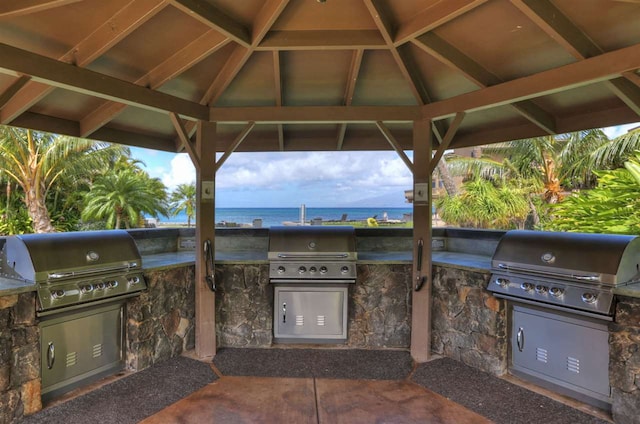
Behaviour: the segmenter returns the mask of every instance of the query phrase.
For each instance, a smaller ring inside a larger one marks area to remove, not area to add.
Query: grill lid
[[[32,282],[41,282],[59,280],[90,274],[132,270],[141,268],[141,258],[133,238],[124,230],[98,231],[18,235],[8,237],[2,251],[2,259],[0,263],[0,274],[10,278],[17,278]]]
[[[492,258],[492,267],[494,271],[509,271],[540,274],[550,277],[561,278],[578,281],[616,285],[638,279],[640,275],[640,238],[635,236],[598,234],[545,232],[540,231],[514,230],[506,233],[501,239]]]
[[[351,260],[357,260],[355,229],[350,226],[276,226],[269,229],[269,245],[268,260],[278,260],[320,258]]]

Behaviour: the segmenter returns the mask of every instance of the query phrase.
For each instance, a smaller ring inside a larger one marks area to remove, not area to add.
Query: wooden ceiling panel
[[[571,55],[549,37],[534,23],[506,0],[500,0],[487,3],[434,30],[437,35],[502,80],[510,80],[567,64],[574,61]]]
[[[106,126],[112,128],[126,131],[137,132],[151,135],[157,137],[169,138],[175,134],[175,129],[171,121],[167,115],[148,110],[144,110],[139,108],[129,107],[125,113],[119,115]]]
[[[86,0],[34,13],[24,14],[17,16],[0,16],[0,40],[5,43],[49,57],[57,58],[62,56],[88,36],[107,19],[131,1],[123,0],[104,1],[100,0]]]
[[[566,16],[596,44],[605,51],[610,51],[629,46],[640,42],[640,2],[632,2],[601,0],[555,0],[554,4]]]
[[[366,51],[363,56],[361,67],[353,98],[353,105],[417,105],[416,100],[406,80],[400,71],[395,60],[388,51],[375,51]]]
[[[274,70],[273,55],[269,52],[255,52],[216,103],[216,107],[239,106],[276,106],[276,89],[274,81]]]
[[[90,69],[128,81],[136,81],[167,59],[187,44],[207,31],[207,27],[199,22],[194,20],[173,7],[166,7],[101,57],[89,66]]]
[[[284,106],[295,106],[322,105],[327,106],[343,104],[347,79],[353,55],[350,51],[339,50],[337,51],[295,51],[282,53],[281,63],[282,95]]]
[[[363,2],[359,0],[329,0],[323,3],[312,0],[291,0],[279,18],[273,26],[271,30],[284,31],[332,30],[369,30],[378,29],[369,14]]]
[[[97,108],[103,101],[95,97],[82,94],[67,90],[59,89],[54,89],[50,94],[31,108],[32,112],[69,120],[73,120],[87,111]]]

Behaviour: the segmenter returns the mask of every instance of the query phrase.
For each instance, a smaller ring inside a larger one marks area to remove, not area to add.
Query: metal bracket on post
[[[429,199],[429,183],[414,183],[414,203],[419,203],[423,204],[428,203]]]
[[[201,199],[204,200],[213,200],[214,198],[215,190],[214,181],[202,181],[201,195]]]

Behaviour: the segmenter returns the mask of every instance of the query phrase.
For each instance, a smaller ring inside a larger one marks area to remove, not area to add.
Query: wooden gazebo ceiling
[[[343,150],[391,150],[390,138],[403,149],[412,149],[412,121],[431,117],[437,134],[442,137],[451,125],[458,127],[450,147],[461,147],[640,121],[640,0],[325,0],[7,0],[0,2],[0,123],[169,151],[181,151],[180,127],[193,136],[196,120],[216,121],[220,140],[217,150],[226,150],[248,132],[238,151]]]

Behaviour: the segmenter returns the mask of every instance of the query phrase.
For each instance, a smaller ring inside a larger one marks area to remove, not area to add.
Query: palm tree
[[[599,169],[614,169],[621,168],[627,160],[634,157],[635,152],[640,150],[640,127],[639,127],[617,137],[610,142],[601,146],[590,154],[590,164],[592,168]]]
[[[85,207],[82,213],[83,219],[105,219],[108,228],[120,229],[123,222],[127,229],[138,223],[143,212],[155,216],[168,213],[165,206],[166,198],[165,186],[157,179],[150,178],[144,171],[138,172],[131,169],[116,171],[97,178],[89,193],[87,193]]]
[[[184,211],[186,213],[188,222],[187,223],[190,228],[191,219],[195,216],[196,202],[196,187],[194,182],[190,184],[180,184],[174,189],[170,195],[170,207],[173,215],[175,216]]]
[[[64,177],[74,180],[81,179],[81,176],[101,172],[107,159],[129,151],[121,146],[65,136],[61,136],[4,126],[0,126],[0,166],[6,175],[22,189],[24,196],[24,201],[35,232],[55,232],[46,202],[50,190]]]

